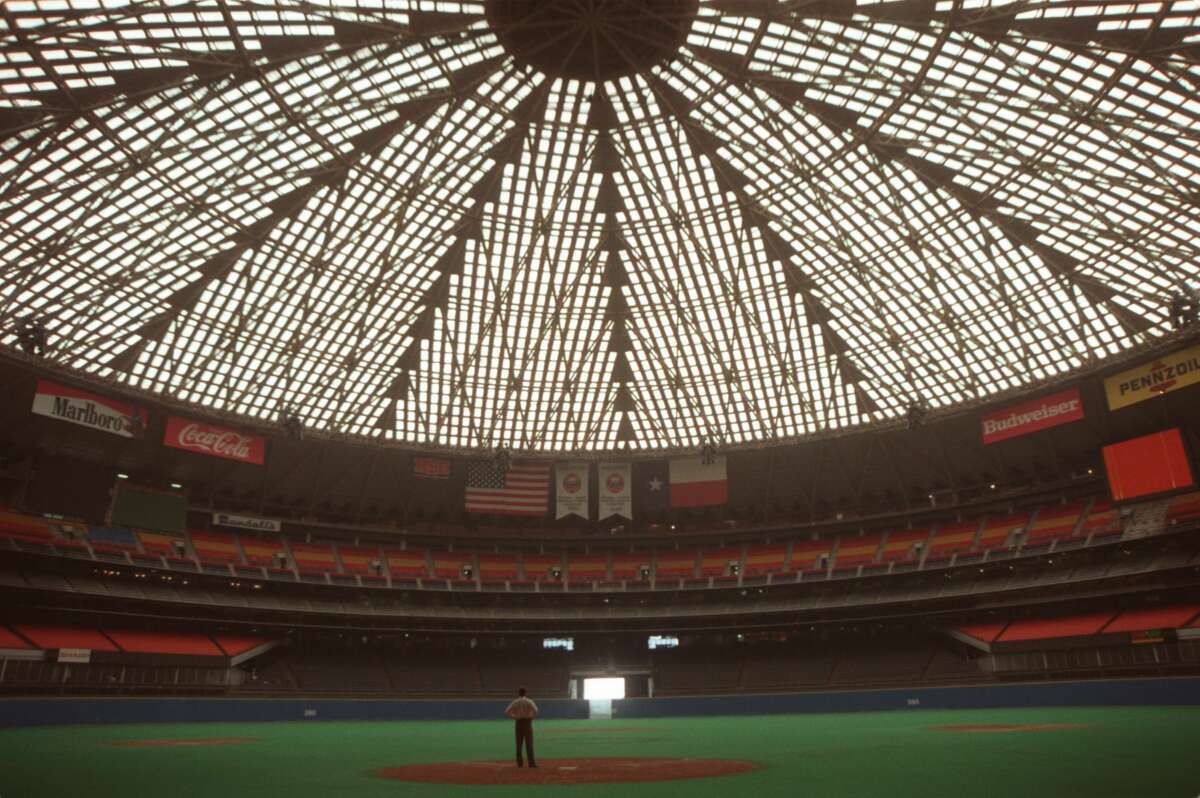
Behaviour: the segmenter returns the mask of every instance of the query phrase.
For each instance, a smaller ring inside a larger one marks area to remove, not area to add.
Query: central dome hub
[[[497,37],[518,62],[552,76],[600,82],[641,72],[674,56],[685,40],[698,11],[698,0],[486,0],[486,16]]]

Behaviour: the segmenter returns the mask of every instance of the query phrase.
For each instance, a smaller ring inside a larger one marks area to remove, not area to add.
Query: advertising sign
[[[1077,387],[1058,393],[1001,409],[984,415],[981,420],[982,441],[986,445],[1080,420],[1084,418],[1083,404]]]

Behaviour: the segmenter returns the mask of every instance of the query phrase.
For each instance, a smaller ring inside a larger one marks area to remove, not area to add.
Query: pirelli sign
[[[1161,356],[1154,360],[1106,378],[1105,388],[1109,410],[1117,410],[1200,382],[1200,344],[1181,351]]]

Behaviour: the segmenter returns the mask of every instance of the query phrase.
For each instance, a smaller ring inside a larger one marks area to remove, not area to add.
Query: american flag
[[[491,461],[468,461],[465,497],[466,512],[528,516],[542,516],[547,513],[550,489],[550,464],[524,463],[514,462],[506,470]]]

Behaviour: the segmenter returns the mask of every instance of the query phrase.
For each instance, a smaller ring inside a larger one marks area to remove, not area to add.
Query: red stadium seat
[[[855,570],[858,566],[874,562],[880,543],[882,535],[878,533],[861,537],[852,537],[846,536],[841,538],[835,556],[834,571]]]
[[[341,560],[342,568],[345,573],[368,575],[373,574],[374,570],[371,565],[374,561],[382,564],[383,560],[379,548],[358,547],[338,544],[338,554]]]
[[[596,556],[569,556],[567,564],[567,572],[569,580],[573,583],[583,583],[607,580],[608,560],[606,556],[598,555]]]
[[[926,562],[948,559],[955,554],[964,552],[970,549],[979,527],[979,522],[974,520],[964,522],[945,525],[938,528],[930,542],[929,551],[925,558]]]
[[[1068,504],[1042,508],[1026,533],[1024,546],[1028,547],[1045,545],[1054,540],[1064,540],[1072,537],[1085,506],[1085,502],[1077,501]]]
[[[261,538],[245,535],[240,535],[240,542],[247,564],[266,567],[276,567],[280,560],[279,555],[286,555],[283,546],[282,540],[278,538]]]
[[[734,563],[740,567],[742,555],[741,545],[714,549],[706,549],[702,550],[701,575],[718,577],[727,575],[730,570],[730,564]]]
[[[190,536],[194,550],[201,561],[213,563],[236,563],[241,561],[241,555],[236,538],[232,535],[218,532],[191,532]]]
[[[1166,518],[1169,523],[1176,523],[1191,519],[1200,518],[1200,492],[1195,492],[1173,497],[1167,509]]]
[[[695,550],[665,550],[658,552],[655,573],[656,579],[685,578],[695,577],[697,553]]]
[[[385,549],[385,555],[389,572],[394,577],[410,577],[427,578],[429,574],[426,553],[423,549]]]
[[[928,540],[930,531],[927,527],[913,530],[901,530],[888,532],[880,556],[880,562],[913,562],[920,557],[916,544],[923,544]]]
[[[478,558],[480,577],[483,582],[500,583],[517,579],[519,575],[519,570],[516,554],[480,554]]]
[[[652,562],[652,556],[648,551],[639,553],[622,553],[614,555],[612,568],[614,580],[636,580],[641,578],[641,569],[649,569]]]
[[[195,633],[179,633],[105,630],[106,635],[117,644],[121,650],[130,653],[163,654],[201,656],[224,656],[224,652],[206,635]]]
[[[297,543],[288,544],[299,572],[310,574],[337,573],[337,568],[332,545],[325,543]]]
[[[1183,628],[1200,613],[1200,604],[1189,604],[1124,611],[1102,630],[1106,633],[1133,632],[1175,628]]]
[[[983,551],[1010,548],[1017,539],[1017,535],[1025,530],[1029,523],[1030,515],[1027,511],[1026,512],[987,517],[974,548],[977,551]]]
[[[1013,621],[997,639],[997,642],[1007,642],[1098,635],[1114,614],[1111,610],[1102,612],[1045,618],[1025,619]]]
[[[28,642],[17,634],[6,627],[0,626],[0,649],[28,649],[32,647]]]
[[[115,652],[119,650],[117,646],[99,630],[83,628],[34,625],[23,624],[12,627],[23,636],[34,643],[38,648],[47,649],[75,648],[99,651]]]
[[[822,564],[822,556],[827,558],[831,556],[833,547],[833,541],[829,540],[795,542],[792,547],[791,560],[791,569],[808,572],[817,571],[824,571],[826,566]]]
[[[773,545],[749,546],[746,551],[744,572],[744,576],[760,576],[770,573],[783,572],[786,568],[787,544],[771,544]]]
[[[558,554],[528,554],[523,556],[522,561],[525,581],[546,581],[552,578],[550,573],[553,568],[563,569],[563,556]]]

